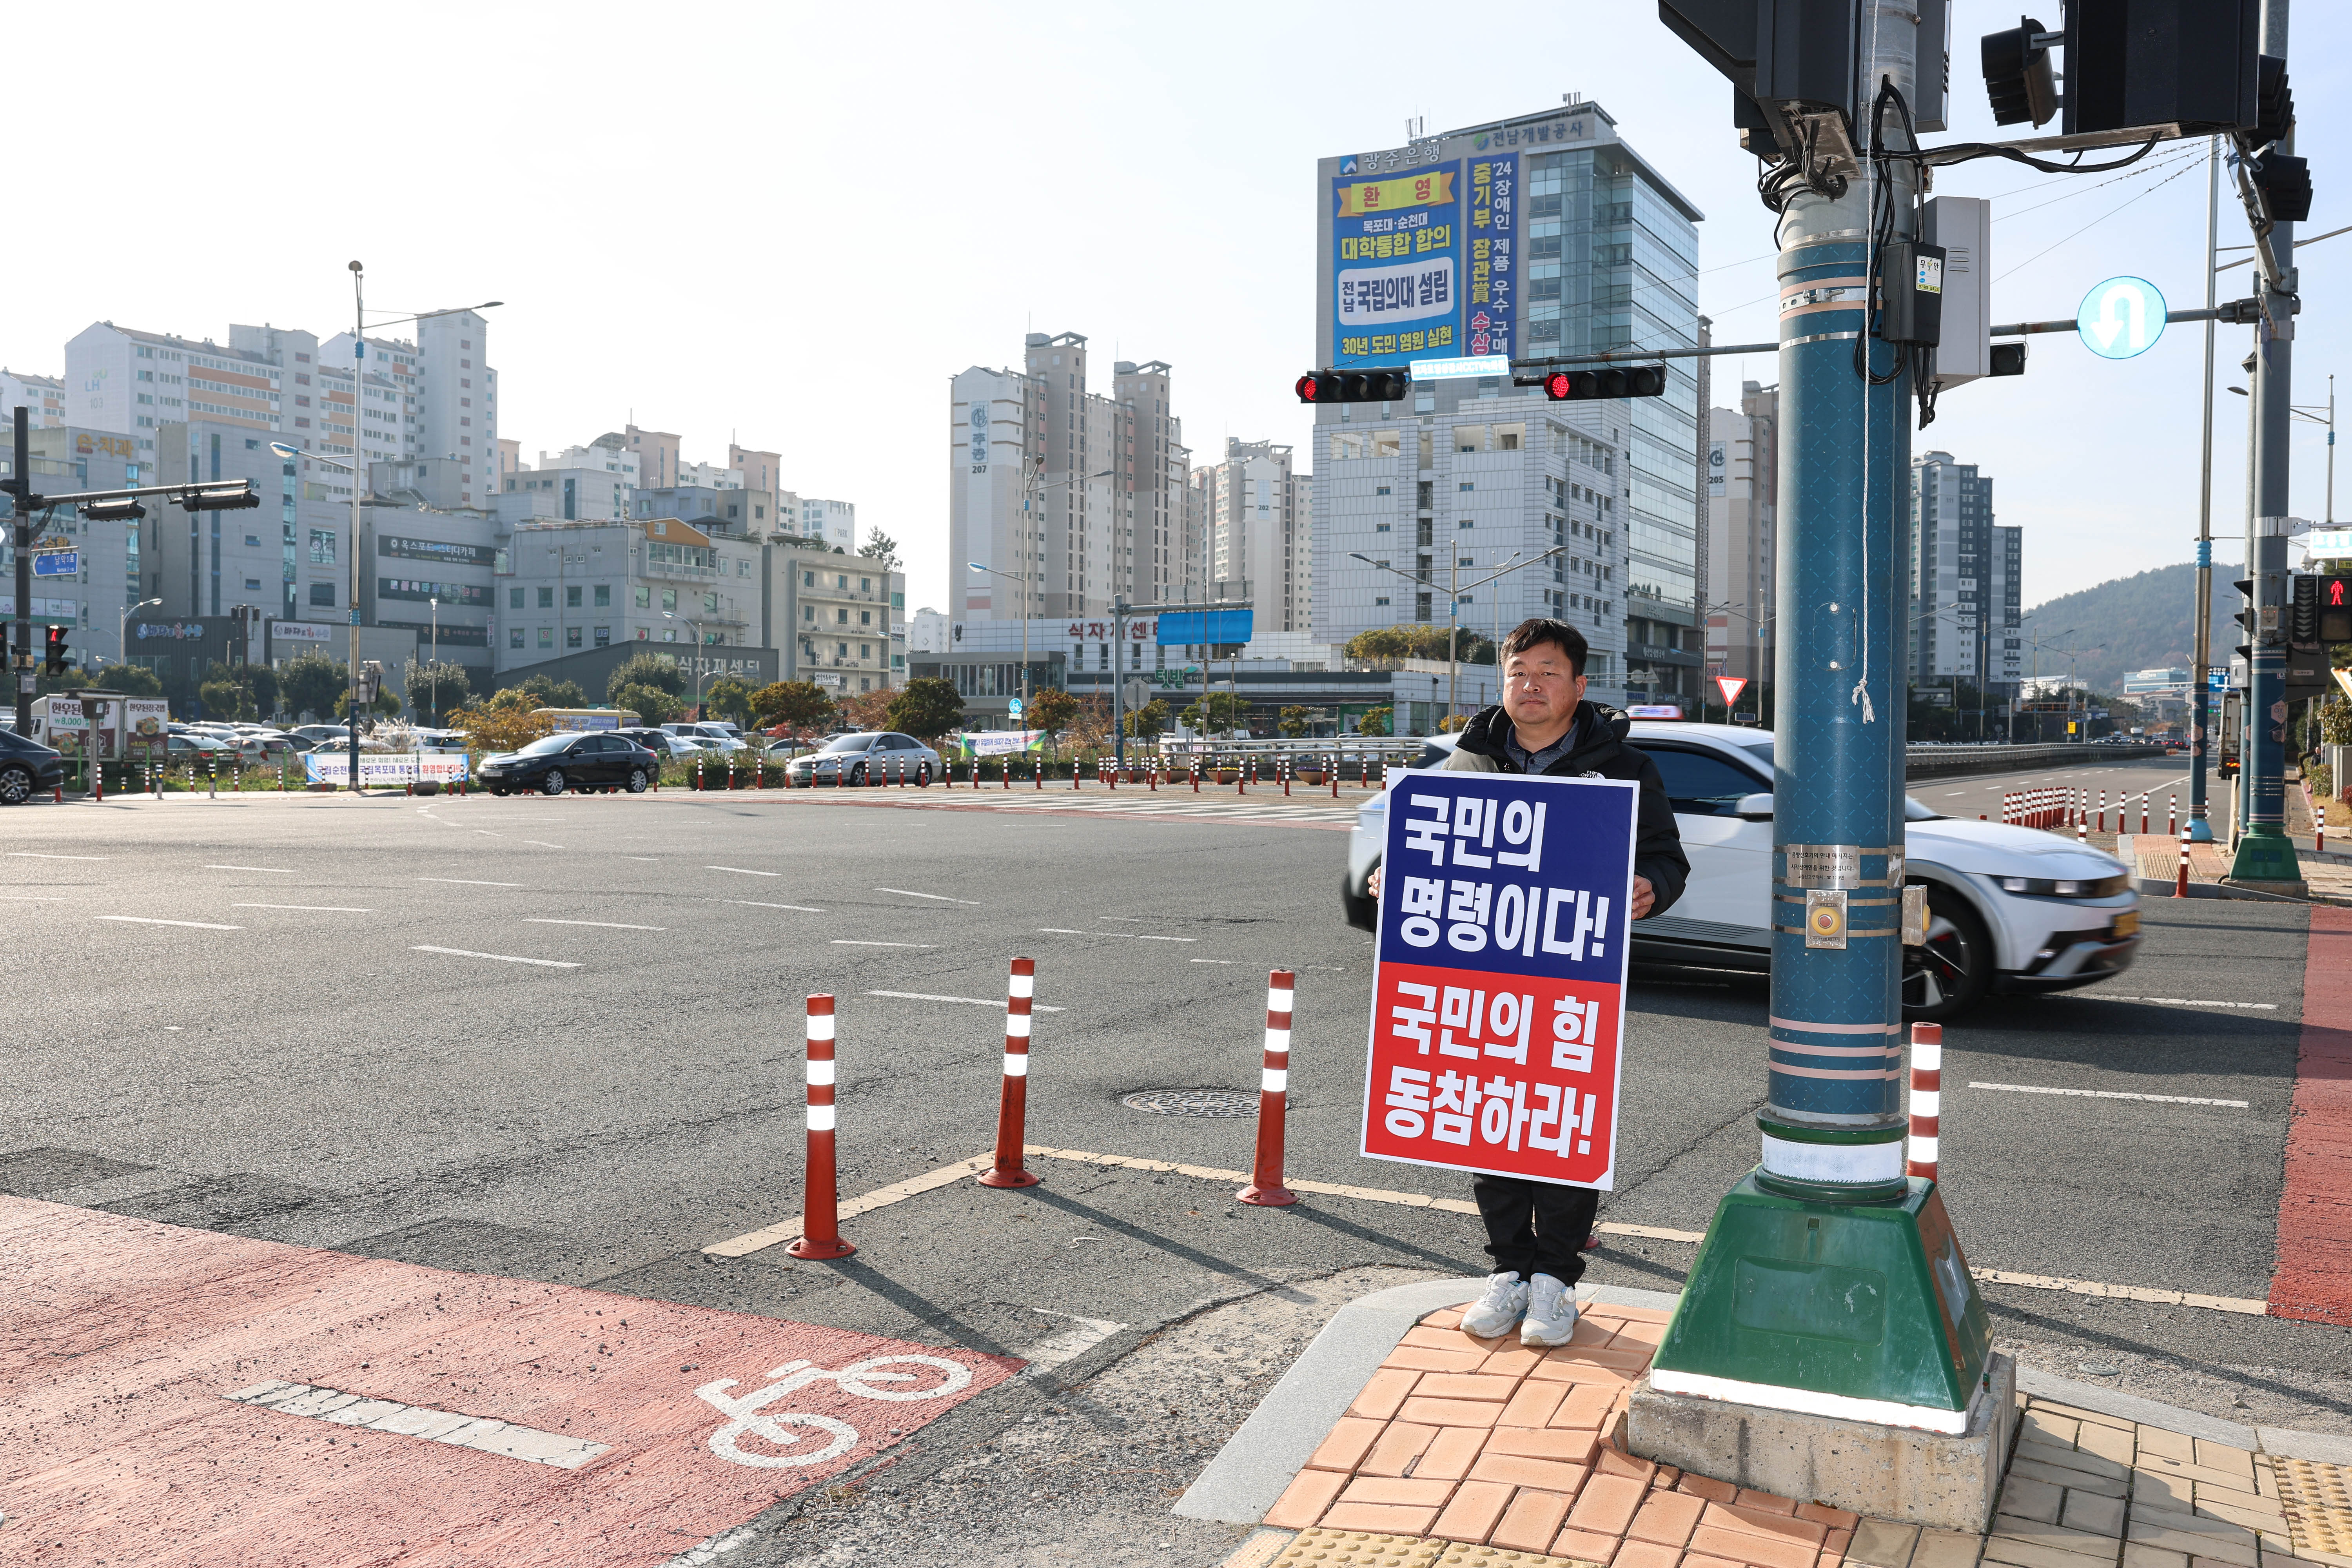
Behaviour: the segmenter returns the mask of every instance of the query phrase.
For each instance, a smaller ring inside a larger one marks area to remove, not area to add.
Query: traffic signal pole
[[[13,411],[13,467],[6,485],[14,502],[16,667],[13,675],[15,686],[15,731],[22,736],[32,731],[31,710],[36,687],[32,649],[31,592],[32,583],[33,508],[41,500],[31,491],[28,411],[22,404]]]
[[[1824,1478],[1851,1468],[1854,1421],[1945,1436],[1960,1445],[1934,1462],[1991,1485],[1964,1451],[2003,1421],[2006,1394],[1992,1373],[1989,1321],[1933,1179],[1906,1173],[1901,1010],[1905,888],[1906,615],[1914,357],[1882,302],[1915,283],[1901,258],[1915,237],[1919,170],[1906,160],[1874,161],[1865,153],[1845,180],[1790,180],[1779,218],[1780,379],[1774,826],[1770,999],[1759,1163],[1721,1200],[1630,1419],[1634,1451],[1746,1485],[1799,1483],[1775,1465]],[[1913,102],[1921,32],[1911,0],[1864,0],[1856,7],[1854,144],[1866,148],[1882,81]],[[1883,147],[1911,150],[1904,117],[1890,105],[1877,123]],[[1873,1511],[1927,1521],[1908,1497],[1873,1502]]]
[[[2287,554],[2292,401],[2293,309],[2297,282],[2293,258],[2294,224],[2275,222],[2267,238],[2281,268],[2277,284],[2263,281],[2263,319],[2255,325],[2257,365],[2252,375],[2253,429],[2252,493],[2245,554],[2254,608],[2242,749],[2242,787],[2247,791],[2245,830],[2237,843],[2229,880],[2300,886],[2299,858],[2285,831],[2285,679],[2289,640]],[[2260,51],[2283,59],[2287,56],[2288,0],[2264,0]],[[2292,153],[2292,131],[2277,150]]]
[[[2203,331],[2202,431],[2199,530],[2196,565],[2189,725],[2190,817],[2188,836],[2194,841],[2210,842],[2213,835],[2208,816],[2208,782],[2210,751],[2210,723],[2211,504],[2215,339],[2217,324],[2209,317]],[[2214,255],[2218,243],[2219,184],[2221,141],[2217,136],[2209,144],[2209,195],[2206,302],[2209,309],[2214,306],[2216,285]]]

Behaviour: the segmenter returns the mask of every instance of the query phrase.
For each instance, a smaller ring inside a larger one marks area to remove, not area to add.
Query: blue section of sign
[[[78,575],[79,569],[78,551],[56,551],[34,554],[31,573],[36,578],[69,576]]]
[[[1465,296],[1465,351],[1469,356],[1508,355],[1514,351],[1519,257],[1519,199],[1516,153],[1499,153],[1466,160],[1466,204],[1467,266]]]
[[[1381,963],[1470,969],[1496,974],[1620,984],[1627,956],[1626,891],[1630,883],[1638,789],[1632,782],[1439,771],[1413,773],[1394,785],[1387,809],[1379,950]]]
[[[1157,616],[1157,646],[1180,646],[1246,644],[1253,637],[1254,612],[1248,608],[1194,611],[1163,612]]]
[[[2084,296],[2076,316],[2079,339],[2095,354],[2111,359],[2128,359],[2145,352],[2161,338],[2167,321],[2167,305],[2159,290],[2151,282],[2134,277],[2118,277],[2098,283]]]
[[[1361,180],[1350,170],[1332,182],[1334,268],[1333,366],[1393,365],[1415,357],[1443,357],[1463,353],[1464,239],[1463,163],[1452,160]]]

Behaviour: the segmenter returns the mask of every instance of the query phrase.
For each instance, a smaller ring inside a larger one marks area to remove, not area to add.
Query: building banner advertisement
[[[1334,366],[1396,363],[1418,355],[1444,357],[1460,353],[1462,236],[1459,163],[1448,162],[1370,180],[1347,174],[1332,180],[1335,278]]]
[[[965,732],[953,737],[961,755],[967,757],[992,756],[1030,752],[1038,749],[1044,734],[1043,731],[988,731]]]
[[[415,783],[428,782],[449,785],[468,780],[467,756],[456,752],[399,753],[363,753],[360,754],[362,788],[397,787]],[[350,781],[349,748],[338,745],[331,749],[322,747],[302,755],[307,784],[347,786]]]
[[[1367,1157],[1611,1190],[1613,1180],[1637,784],[1628,781],[1416,771],[1403,774],[1390,791],[1361,1150]]]
[[[1519,203],[1516,153],[1484,154],[1465,161],[1468,176],[1467,213],[1468,281],[1465,307],[1465,353],[1470,356],[1509,355],[1514,349],[1518,272]]]

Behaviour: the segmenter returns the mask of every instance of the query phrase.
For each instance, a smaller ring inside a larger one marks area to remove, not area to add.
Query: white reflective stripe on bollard
[[[1003,1075],[1012,1078],[1025,1078],[1027,1074],[1028,1058],[1026,1053],[1007,1052],[1004,1057]]]
[[[1916,1135],[1909,1139],[1910,1147],[1909,1159],[1915,1163],[1932,1165],[1937,1163],[1937,1151],[1938,1140],[1937,1136]]]
[[[835,1019],[832,1014],[808,1016],[805,1039],[812,1041],[833,1041],[835,1037]]]
[[[1940,1043],[1914,1040],[1911,1045],[1911,1065],[1914,1071],[1940,1071]]]
[[[1268,998],[1268,1012],[1287,1015],[1293,1011],[1294,990],[1270,989]]]
[[[1031,1036],[1032,1016],[1024,1014],[1008,1014],[1006,1020],[1006,1034],[1012,1037],[1027,1038]]]
[[[832,1085],[835,1083],[836,1062],[830,1059],[812,1059],[805,1061],[805,1082],[811,1086]]]
[[[835,1128],[836,1107],[827,1106],[811,1106],[807,1108],[807,1130],[814,1131],[833,1131]]]
[[[1262,1092],[1286,1092],[1286,1068],[1262,1068]]]
[[[1916,1117],[1931,1118],[1940,1118],[1940,1090],[1912,1089],[1908,1114]]]
[[[1291,1031],[1286,1028],[1269,1028],[1265,1032],[1265,1049],[1269,1052],[1286,1054],[1289,1050]]]
[[[1010,996],[1019,998],[1034,997],[1034,975],[1016,974],[1010,976]]]

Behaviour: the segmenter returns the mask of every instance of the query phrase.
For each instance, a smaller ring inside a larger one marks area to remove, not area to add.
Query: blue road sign
[[[32,571],[35,577],[59,577],[79,575],[79,551],[52,551],[34,554]]]
[[[2163,334],[2168,311],[2160,291],[2150,282],[2135,277],[2118,277],[2100,282],[2084,296],[2077,313],[2078,337],[2097,356],[2117,360],[2134,357],[2152,347]]]
[[[1024,704],[1020,698],[1015,697],[1010,700],[1008,706],[1010,717],[1020,718],[1024,710]]]

